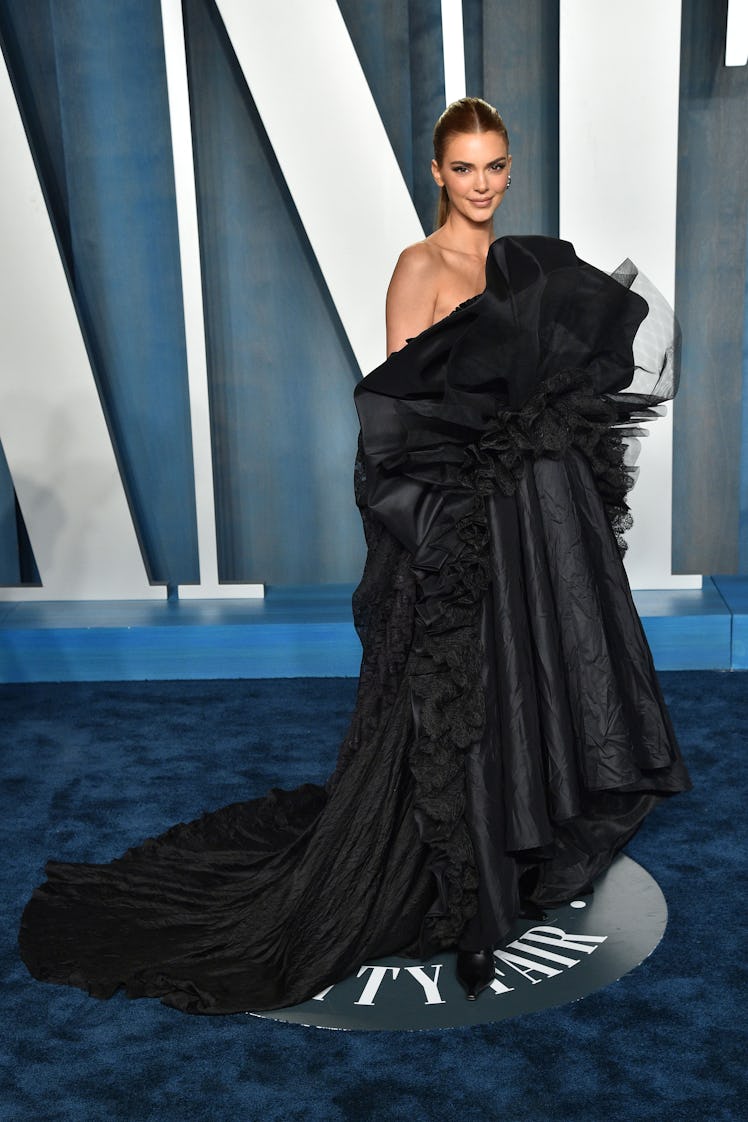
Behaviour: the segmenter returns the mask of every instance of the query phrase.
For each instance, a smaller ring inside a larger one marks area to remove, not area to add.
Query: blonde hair
[[[455,134],[497,132],[505,139],[508,149],[509,141],[508,132],[502,118],[496,109],[481,98],[465,97],[449,104],[437,121],[434,129],[433,138],[434,158],[438,166],[442,165],[448,142]],[[450,202],[446,187],[441,186],[439,196],[435,229],[440,228],[446,221],[450,207]]]

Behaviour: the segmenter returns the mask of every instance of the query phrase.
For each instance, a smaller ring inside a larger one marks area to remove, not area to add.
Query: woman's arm
[[[425,243],[416,243],[401,252],[388,289],[386,303],[387,355],[405,346],[407,339],[418,334],[433,323],[437,294],[437,274],[433,253]]]

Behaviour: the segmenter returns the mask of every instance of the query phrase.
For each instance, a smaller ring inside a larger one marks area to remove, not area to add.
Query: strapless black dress
[[[213,1014],[278,1008],[307,1000],[368,960],[396,953],[421,958],[446,947],[478,948],[504,940],[524,898],[546,907],[568,901],[594,881],[661,798],[690,787],[622,565],[623,533],[630,523],[625,499],[633,477],[624,442],[655,404],[673,393],[672,312],[629,262],[613,278],[578,259],[569,243],[541,237],[504,237],[491,245],[484,292],[408,343],[355,388],[361,431],[354,483],[368,547],[366,567],[352,603],[363,652],[355,712],[329,781],[233,804],[146,841],[107,865],[47,863],[47,878],[23,911],[21,953],[33,976],[108,997],[122,986],[131,997],[153,996],[185,1012]]]

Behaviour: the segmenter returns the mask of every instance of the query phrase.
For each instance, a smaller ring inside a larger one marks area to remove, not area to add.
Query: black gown
[[[690,787],[622,564],[622,533],[630,523],[625,497],[632,480],[623,441],[653,404],[672,394],[672,315],[652,289],[644,300],[634,289],[647,286],[632,266],[611,277],[578,259],[569,243],[541,237],[503,237],[488,252],[485,291],[409,342],[357,386],[355,396],[362,428],[354,482],[368,547],[365,570],[352,604],[363,651],[355,711],[330,780],[228,806],[146,841],[107,865],[47,863],[47,878],[24,909],[20,937],[22,957],[35,978],[81,987],[94,995],[154,996],[184,1012],[214,1014],[279,1008],[307,1000],[368,960],[396,953],[420,958],[450,946],[472,949],[501,943],[519,912],[520,895],[544,907],[568,901],[594,881],[661,798]]]

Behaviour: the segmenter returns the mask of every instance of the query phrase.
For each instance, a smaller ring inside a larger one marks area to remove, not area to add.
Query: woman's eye
[[[491,166],[492,170],[498,172],[505,170],[506,164],[504,163],[498,163]]]
[[[463,173],[467,171],[468,169],[464,166],[457,166],[453,168],[453,172],[454,171],[458,173]]]

